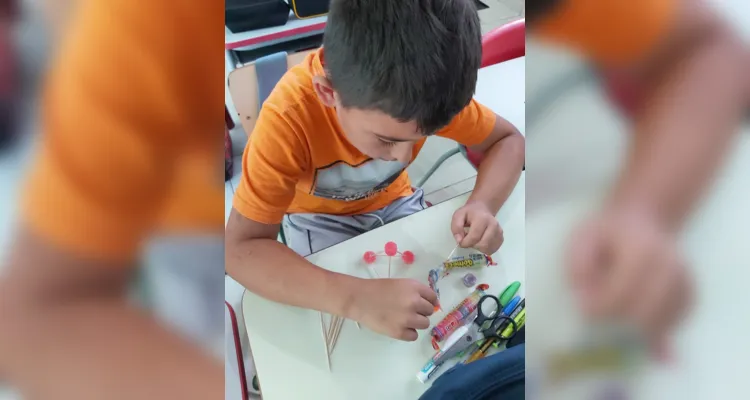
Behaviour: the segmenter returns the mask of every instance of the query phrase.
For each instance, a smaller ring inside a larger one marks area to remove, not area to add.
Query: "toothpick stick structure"
[[[327,363],[329,372],[331,371],[330,354],[327,337],[326,332],[325,325],[322,313],[319,313],[320,316],[321,328],[322,333],[325,344],[326,355],[327,359]]]
[[[337,325],[334,332],[334,336],[333,336],[331,341],[332,345],[331,351],[333,351],[337,342],[344,320],[343,318],[339,318],[341,319],[337,320]]]
[[[457,249],[458,249],[460,245],[458,243],[451,252],[446,259],[449,260],[450,260],[453,255]]]
[[[336,323],[337,325],[338,317],[332,315],[329,324],[328,328],[327,337],[326,337],[329,350],[331,353],[333,350],[332,342],[331,340],[333,336],[335,328]]]
[[[321,322],[321,328],[324,341],[329,371],[331,368],[331,362],[330,357],[334,350],[340,334],[341,329],[346,319],[340,316],[332,315],[327,329],[326,328],[324,320],[323,313],[319,313]],[[360,323],[356,322],[358,329],[361,329]]]

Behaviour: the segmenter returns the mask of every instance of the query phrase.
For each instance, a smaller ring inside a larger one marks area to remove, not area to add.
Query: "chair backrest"
[[[525,19],[519,19],[488,32],[482,39],[482,61],[481,66],[484,67],[525,56]]]
[[[228,77],[228,83],[229,91],[237,111],[243,128],[248,136],[251,134],[259,113],[261,102],[259,98],[259,86],[258,71],[255,62],[254,62],[237,69],[231,72]],[[307,55],[316,50],[311,50],[307,51],[295,53],[286,56],[286,67],[288,69],[302,62]]]
[[[501,26],[487,33],[482,39],[482,60],[481,67],[485,67],[525,56],[525,19],[521,19]],[[462,145],[460,148],[463,154],[470,163],[477,169],[481,163],[484,155],[474,152]]]

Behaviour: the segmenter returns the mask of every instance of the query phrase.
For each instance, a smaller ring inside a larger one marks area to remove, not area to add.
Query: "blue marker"
[[[520,296],[516,296],[503,308],[502,313],[502,315],[507,316],[509,316],[520,302],[521,301],[521,297]]]

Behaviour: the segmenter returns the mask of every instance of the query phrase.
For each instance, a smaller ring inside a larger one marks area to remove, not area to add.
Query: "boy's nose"
[[[392,154],[396,160],[407,165],[410,161],[412,155],[413,143],[409,142],[404,142],[399,145],[395,146],[394,153]]]

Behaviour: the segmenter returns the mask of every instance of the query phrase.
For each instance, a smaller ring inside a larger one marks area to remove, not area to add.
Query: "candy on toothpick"
[[[398,252],[398,248],[395,242],[390,241],[385,244],[385,246],[384,250],[386,255],[390,257],[395,256]]]
[[[364,261],[368,264],[371,264],[375,262],[377,257],[376,253],[372,251],[368,251],[364,253],[363,257]]]
[[[392,257],[396,256],[400,256],[404,264],[409,265],[413,264],[415,260],[415,256],[413,252],[409,251],[400,252],[396,243],[392,241],[390,241],[385,244],[383,252],[366,251],[363,255],[363,259],[366,264],[371,265],[375,263],[378,256],[385,256],[389,257],[388,264],[389,271],[387,276],[390,277],[390,273]],[[377,278],[379,276],[372,265],[372,271]]]

